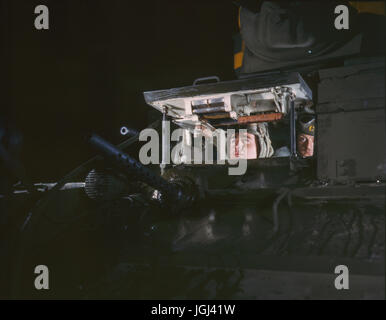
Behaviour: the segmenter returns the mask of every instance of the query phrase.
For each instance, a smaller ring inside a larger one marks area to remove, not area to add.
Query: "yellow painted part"
[[[353,7],[357,9],[359,13],[371,13],[381,15],[385,15],[385,1],[349,1],[349,2]],[[234,69],[238,69],[238,68],[242,67],[242,64],[245,46],[244,41],[242,43],[242,47],[241,51],[234,54]],[[240,17],[240,9],[239,7],[238,14],[238,24],[239,30],[241,26]]]
[[[358,10],[359,13],[371,13],[381,15],[385,15],[385,2],[383,1],[350,1],[349,3]]]
[[[237,69],[241,67],[242,66],[243,52],[241,52],[243,51],[239,52],[235,54],[234,55],[234,69]]]
[[[242,67],[243,58],[244,52],[244,40],[242,43],[242,49],[241,51],[234,54],[234,69],[237,69]]]

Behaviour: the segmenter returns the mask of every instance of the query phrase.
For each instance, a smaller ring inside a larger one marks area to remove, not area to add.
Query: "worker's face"
[[[257,138],[254,134],[248,133],[243,133],[241,134],[237,133],[231,137],[230,146],[230,159],[254,159],[258,158],[259,154],[259,146]]]
[[[303,157],[309,157],[313,156],[314,148],[314,136],[302,133],[297,136],[297,145],[298,153]]]

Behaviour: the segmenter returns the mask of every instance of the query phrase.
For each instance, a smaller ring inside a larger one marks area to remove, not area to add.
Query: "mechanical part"
[[[201,114],[212,113],[221,112],[225,111],[225,106],[219,106],[215,107],[211,106],[207,107],[205,106],[201,106],[203,107],[195,108],[191,111],[195,114]]]
[[[187,177],[174,177],[167,180],[171,183],[177,187],[184,192],[181,192],[177,202],[172,203],[174,209],[181,209],[194,203],[198,196],[198,190],[195,184],[192,180]],[[157,201],[162,204],[169,202],[167,196],[162,191],[154,190],[152,195],[152,199]]]
[[[96,149],[121,172],[133,179],[136,179],[145,183],[162,193],[165,200],[171,204],[175,202],[179,202],[178,205],[190,205],[193,198],[188,194],[185,193],[190,191],[187,190],[180,184],[169,182],[149,169],[133,158],[99,136],[92,133],[87,139],[90,144]]]
[[[291,157],[295,157],[297,156],[296,151],[296,122],[295,124],[296,118],[296,114],[294,102],[291,98],[290,103],[290,147]]]
[[[257,78],[204,84],[166,90],[160,90],[144,93],[145,99],[148,104],[160,111],[163,112],[164,106],[168,105],[167,115],[178,121],[176,123],[182,127],[187,126],[193,126],[204,119],[214,119],[210,122],[213,126],[218,118],[229,117],[236,120],[244,116],[260,115],[264,113],[283,113],[283,117],[287,115],[289,111],[289,107],[287,101],[289,96],[296,101],[296,105],[305,104],[312,101],[312,92],[299,73],[292,73],[283,75],[268,75]]]
[[[193,86],[195,86],[199,84],[201,82],[211,80],[217,80],[215,81],[220,82],[220,80],[218,76],[207,76],[209,77],[204,77],[195,79],[193,83]]]
[[[280,120],[283,118],[283,114],[281,113],[268,113],[266,114],[261,114],[249,116],[241,117],[238,118],[238,124],[250,123],[263,122],[267,122]]]
[[[124,126],[122,126],[120,130],[120,134],[122,135],[126,135],[133,136],[137,135],[140,133],[136,130],[131,128],[128,128]]]
[[[191,109],[193,114],[204,114],[208,113],[225,112],[230,111],[230,110],[226,108],[225,102],[223,98],[216,98],[214,99],[194,100],[191,104]]]
[[[166,166],[169,161],[168,160],[168,156],[170,153],[170,147],[169,143],[168,138],[170,135],[170,125],[167,120],[167,109],[164,105],[163,110],[162,131],[162,160],[160,166],[161,171],[161,175],[162,175]]]
[[[229,113],[223,112],[219,113],[215,113],[205,114],[203,115],[201,120],[204,119],[208,120],[213,119],[219,119],[230,118],[230,117]]]
[[[90,199],[97,200],[114,200],[119,198],[126,194],[130,193],[131,186],[129,182],[125,177],[119,176],[114,173],[112,169],[94,169],[90,171],[85,180],[85,192]]]

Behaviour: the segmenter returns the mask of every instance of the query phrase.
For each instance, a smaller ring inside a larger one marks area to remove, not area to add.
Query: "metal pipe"
[[[137,179],[144,182],[150,186],[166,194],[173,197],[173,199],[180,197],[181,189],[176,185],[168,182],[160,176],[144,166],[139,162],[122,151],[115,146],[96,134],[93,134],[88,137],[88,142],[106,158],[122,171],[130,176],[133,176]]]
[[[216,107],[209,107],[193,109],[192,112],[192,113],[197,114],[212,113],[221,112],[225,111],[225,106],[220,106]]]
[[[135,136],[139,134],[139,131],[134,129],[123,126],[120,129],[120,134],[123,135]]]
[[[291,146],[290,144],[291,157],[296,157],[296,136],[295,109],[294,102],[291,98],[290,100],[290,142]]]
[[[164,106],[162,112],[163,110],[162,130],[162,157],[160,167],[161,171],[161,175],[163,175],[165,169],[167,164],[168,164],[170,159],[168,157],[170,154],[169,142],[170,132],[170,124],[167,120],[167,110],[165,106]]]

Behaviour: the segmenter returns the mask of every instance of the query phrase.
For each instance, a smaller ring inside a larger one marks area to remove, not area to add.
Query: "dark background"
[[[141,92],[190,85],[195,78],[217,74],[222,80],[234,79],[232,37],[237,31],[237,8],[231,1],[223,0],[168,1],[84,0],[1,0],[1,68],[2,72],[0,116],[13,123],[22,132],[24,140],[22,158],[28,174],[34,181],[55,181],[94,154],[81,139],[85,132],[94,131],[116,143],[123,139],[119,134],[120,126],[125,125],[140,130],[148,124],[148,113],[151,108],[145,103]],[[36,30],[34,26],[34,7],[40,4],[48,5],[50,30]]]

